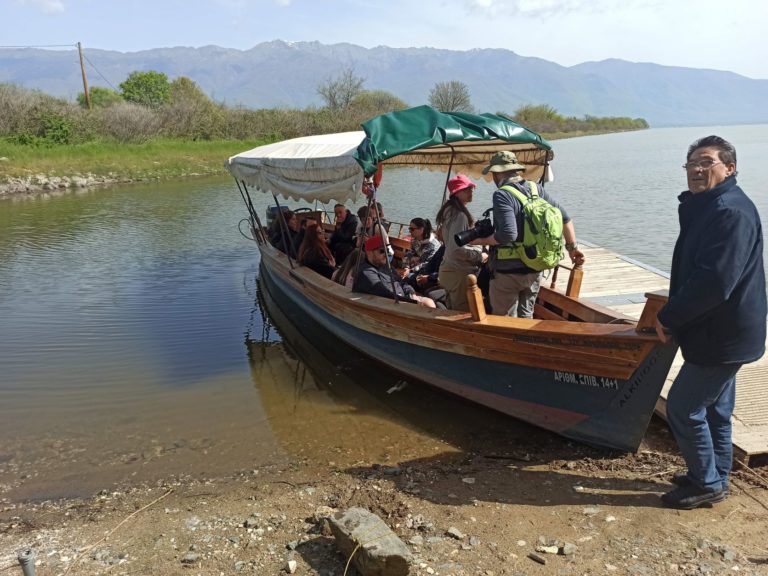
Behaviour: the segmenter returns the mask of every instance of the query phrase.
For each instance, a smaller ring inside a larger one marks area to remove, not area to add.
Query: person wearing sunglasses
[[[376,235],[366,240],[364,247],[365,253],[365,261],[361,263],[360,268],[352,286],[352,291],[380,296],[404,302],[415,303],[428,308],[436,308],[435,302],[430,298],[417,295],[412,287],[406,283],[389,267],[387,262],[388,256],[386,248],[380,235]]]
[[[432,225],[429,219],[419,218],[415,218],[410,221],[408,229],[411,237],[411,247],[405,254],[405,264],[410,273],[417,273],[427,264],[441,246],[441,244],[433,230]]]
[[[669,391],[666,408],[668,422],[688,469],[670,478],[676,488],[662,495],[663,505],[680,509],[692,509],[722,501],[728,496],[733,453],[731,419],[735,402],[737,373],[742,365],[760,359],[765,350],[767,308],[761,221],[755,205],[736,183],[736,150],[732,144],[715,135],[696,140],[689,148],[684,168],[689,189],[678,196],[680,232],[673,252],[668,303],[658,312],[656,329],[661,341],[668,341],[670,334],[679,343],[684,362]]]

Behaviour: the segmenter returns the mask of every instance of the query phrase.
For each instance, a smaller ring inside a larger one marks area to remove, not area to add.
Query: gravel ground
[[[501,450],[482,439],[488,450],[440,453],[403,462],[361,462],[346,467],[306,460],[264,466],[218,478],[176,477],[104,491],[85,499],[15,502],[7,497],[0,500],[0,575],[21,573],[15,551],[28,548],[35,550],[37,575],[162,574],[260,574],[343,575],[347,566],[324,519],[351,506],[363,507],[381,517],[412,551],[411,575],[493,575],[676,574],[768,574],[767,495],[758,470],[741,470],[734,474],[731,497],[713,507],[685,512],[661,508],[658,495],[669,489],[668,477],[682,465],[663,425],[656,423],[638,454],[609,455],[547,435],[518,443],[513,450]],[[0,457],[0,473],[21,469],[16,454]],[[345,574],[357,574],[352,564]]]

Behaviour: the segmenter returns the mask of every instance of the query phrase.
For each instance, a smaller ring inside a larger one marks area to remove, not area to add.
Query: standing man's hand
[[[585,258],[584,254],[577,248],[572,249],[568,251],[569,256],[573,264],[580,266],[584,264]]]

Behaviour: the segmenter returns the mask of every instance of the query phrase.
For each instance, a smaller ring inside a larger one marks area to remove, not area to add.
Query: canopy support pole
[[[387,257],[386,264],[391,283],[391,287],[395,303],[399,304],[392,267],[387,249],[389,246],[389,241],[380,222],[380,216],[376,200],[376,188],[373,186],[369,187],[372,191],[368,198],[368,202],[366,215],[366,219],[371,216],[371,210],[372,206],[374,218],[372,218],[375,229],[381,238],[383,243],[383,248]],[[355,271],[355,278],[356,278],[362,258],[358,258],[357,267]],[[361,248],[364,253],[364,246],[361,239]],[[365,233],[365,223],[363,223],[363,230]]]
[[[451,150],[451,157],[446,177],[441,205],[442,206],[446,202],[447,186],[450,179],[455,157],[455,149],[453,146],[449,146]]]
[[[236,184],[249,213],[253,236],[261,243],[266,243],[266,239],[264,235],[264,231],[257,213],[253,205],[247,186],[244,181],[240,181],[236,179]]]
[[[289,243],[288,228],[283,211],[274,193],[273,195],[279,216],[281,237],[282,237],[284,245],[287,251],[286,253],[289,263],[291,269],[294,270],[294,265],[291,253],[292,242]]]

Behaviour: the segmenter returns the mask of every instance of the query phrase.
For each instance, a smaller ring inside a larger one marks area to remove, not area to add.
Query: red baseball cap
[[[384,246],[384,243],[381,236],[377,234],[366,240],[365,245],[364,244],[365,251],[373,251],[378,249]]]

